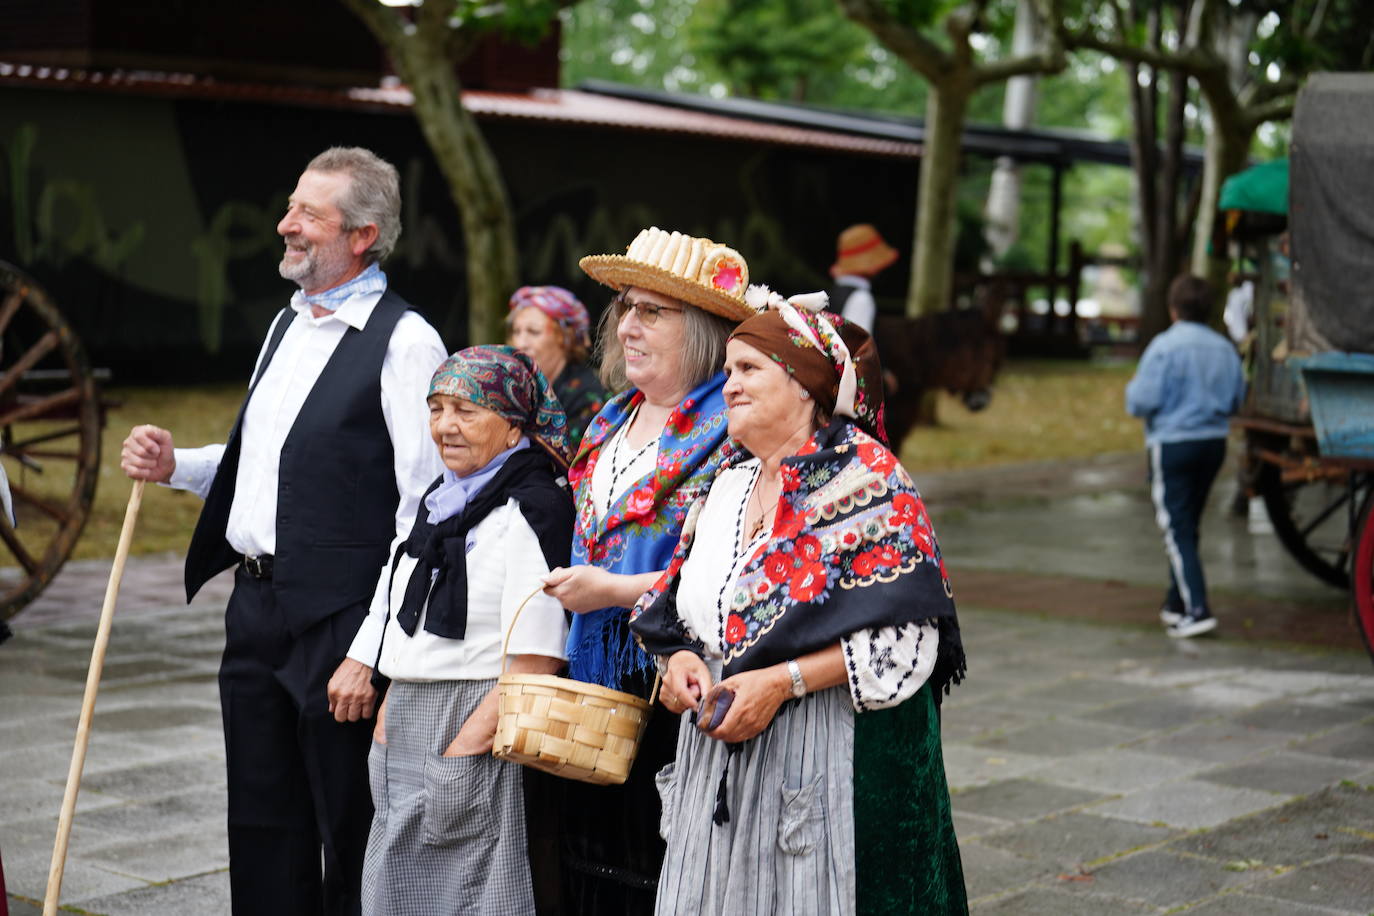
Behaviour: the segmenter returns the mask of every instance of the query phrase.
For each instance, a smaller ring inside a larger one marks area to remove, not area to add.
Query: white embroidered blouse
[[[677,612],[689,629],[704,643],[712,670],[718,672],[723,653],[728,598],[755,548],[770,535],[771,524],[750,542],[741,546],[747,504],[761,470],[761,461],[754,459],[724,471],[713,484],[702,509],[691,550],[681,570],[677,594]],[[938,644],[938,629],[928,624],[908,624],[903,626],[859,630],[841,639],[849,677],[848,689],[857,712],[896,706],[916,693],[934,668]]]

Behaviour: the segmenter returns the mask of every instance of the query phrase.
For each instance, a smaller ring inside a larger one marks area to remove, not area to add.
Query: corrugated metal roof
[[[881,157],[914,158],[920,155],[920,145],[905,140],[766,121],[575,90],[538,89],[525,94],[463,91],[463,106],[481,120],[519,120],[701,136],[746,142],[810,148]],[[333,89],[290,85],[226,82],[192,74],[145,71],[106,71],[0,62],[0,85],[227,100],[304,106],[382,110],[410,110],[414,96],[404,87]]]

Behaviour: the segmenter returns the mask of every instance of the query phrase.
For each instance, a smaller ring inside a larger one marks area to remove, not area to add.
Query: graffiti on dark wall
[[[334,142],[368,146],[401,167],[404,232],[386,267],[398,289],[435,323],[451,347],[466,345],[465,273],[460,223],[444,182],[411,117],[367,112],[311,111],[308,118],[278,106],[106,96],[99,99],[29,90],[0,90],[19,104],[0,104],[0,208],[0,247],[47,286],[100,364],[120,367],[126,379],[156,380],[152,374],[238,378],[291,289],[276,273],[282,244],[275,231],[294,177],[314,153]],[[723,241],[746,254],[753,278],[788,293],[824,286],[836,227],[872,215],[851,216],[851,196],[872,201],[910,199],[915,172],[903,161],[866,161],[862,169],[834,154],[702,139],[501,123],[490,127],[488,136],[505,172],[515,212],[522,282],[569,285],[597,312],[608,298],[576,265],[585,254],[619,251],[645,226],[657,225]],[[557,169],[540,156],[545,149],[558,151]],[[637,172],[624,168],[625,161],[651,164]],[[627,155],[608,160],[608,144]],[[102,117],[105,128],[81,126]]]

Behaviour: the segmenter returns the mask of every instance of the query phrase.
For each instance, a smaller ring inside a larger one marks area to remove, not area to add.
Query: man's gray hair
[[[727,340],[736,323],[680,300],[673,300],[683,309],[682,316],[685,323],[682,368],[684,387],[691,391],[722,370]],[[603,384],[614,393],[631,387],[625,372],[624,351],[617,334],[619,306],[624,301],[625,291],[614,297],[603,312],[599,323],[596,349],[600,364],[600,377]]]
[[[332,147],[315,157],[307,167],[307,171],[348,174],[350,178],[349,188],[336,203],[343,216],[345,230],[357,229],[375,223],[379,236],[363,255],[365,263],[380,263],[390,255],[401,233],[399,176],[395,167],[369,150],[359,147]]]

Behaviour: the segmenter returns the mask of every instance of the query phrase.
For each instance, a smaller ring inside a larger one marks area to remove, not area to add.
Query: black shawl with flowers
[[[782,462],[782,494],[769,539],[755,549],[738,579],[726,618],[724,637],[724,675],[763,668],[830,646],[857,630],[929,622],[939,627],[940,639],[936,663],[930,679],[936,697],[963,678],[965,664],[951,588],[928,515],[913,483],[893,452],[842,416],[812,436],[800,452]],[[702,654],[704,642],[687,628],[675,610],[678,574],[690,550],[700,509],[699,502],[687,519],[679,545],[666,572],[633,610],[631,628],[648,653],[665,656],[684,648]],[[750,457],[746,452],[733,460],[735,464]]]

